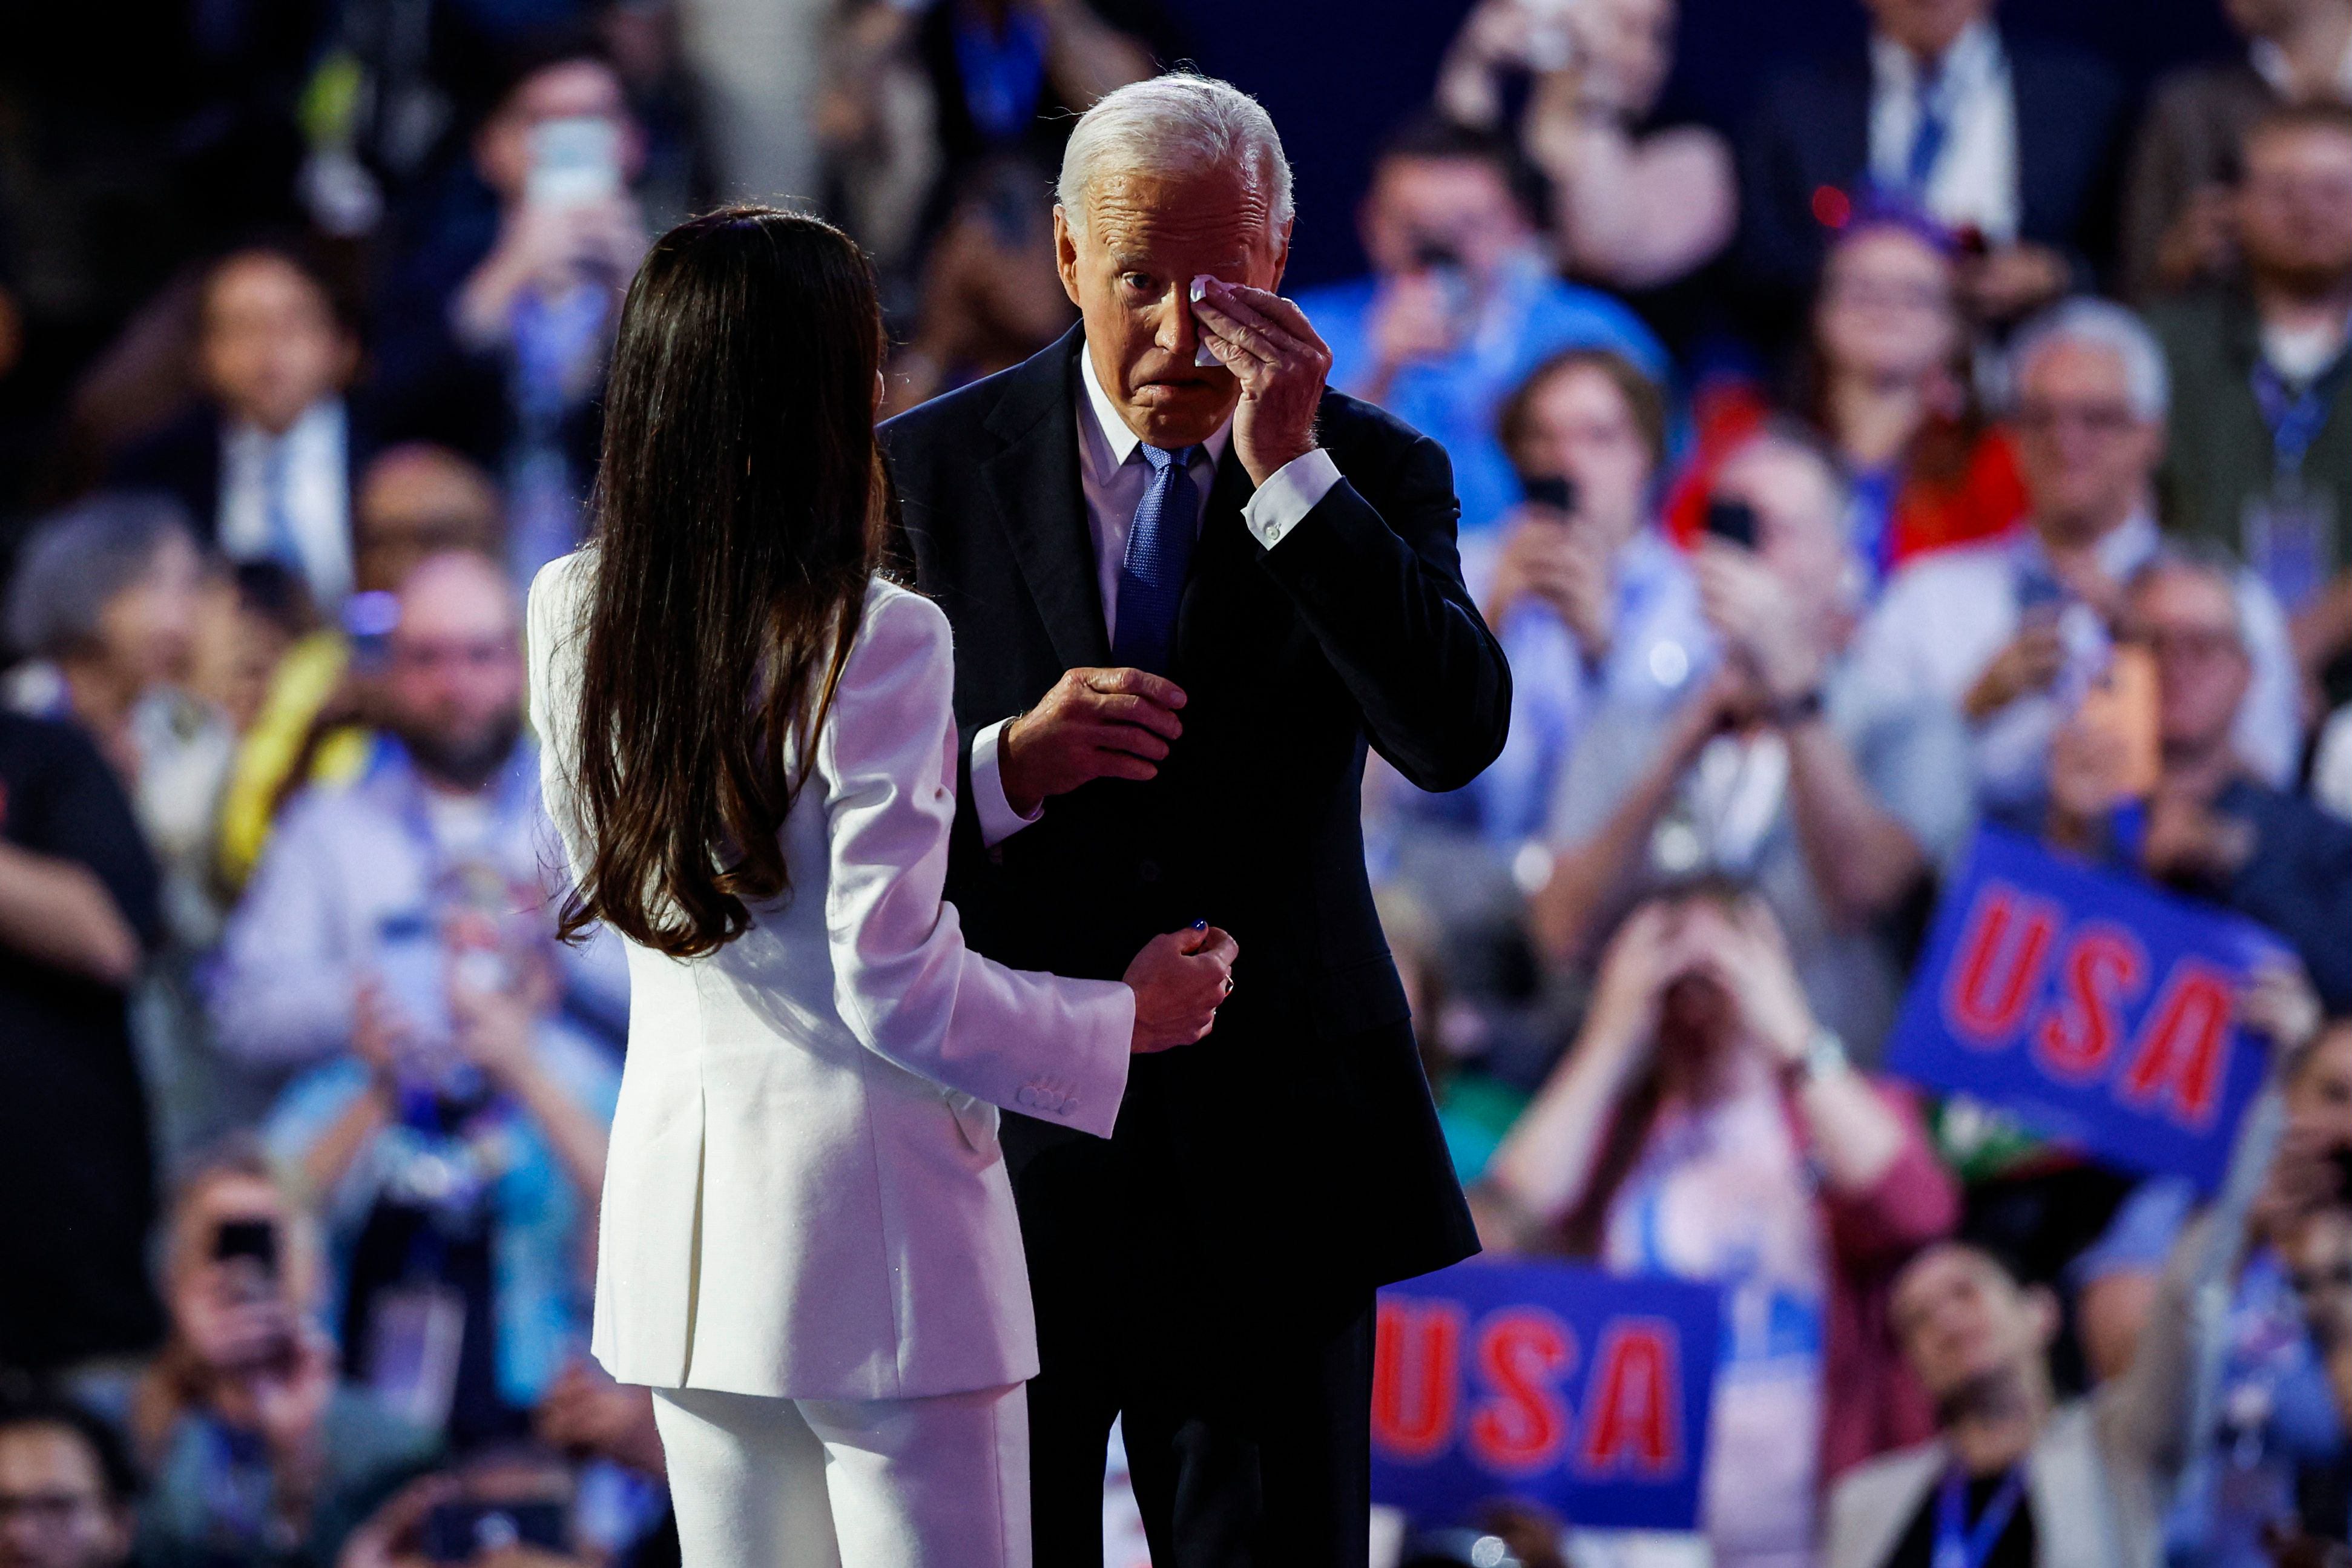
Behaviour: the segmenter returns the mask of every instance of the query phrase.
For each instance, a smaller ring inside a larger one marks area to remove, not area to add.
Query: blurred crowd
[[[1867,0],[1865,45],[1769,63],[1733,128],[1660,118],[1682,26],[1674,0],[1478,0],[1378,152],[1353,216],[1369,273],[1295,291],[1333,353],[1333,383],[1440,439],[1454,461],[1465,574],[1516,675],[1508,748],[1468,789],[1429,796],[1371,760],[1365,839],[1449,1140],[1489,1248],[1716,1283],[1727,1304],[1702,1544],[1577,1537],[1580,1560],[1940,1568],[1938,1509],[1993,1521],[1986,1564],[2325,1563],[2352,1537],[2352,0],[2219,0],[2239,44],[2133,93],[2101,62],[2013,31],[1988,0]],[[1075,322],[1055,271],[1050,180],[1073,109],[1185,58],[1179,0],[152,0],[11,13],[0,91],[0,1568],[655,1564],[675,1556],[649,1405],[586,1359],[597,1195],[625,1040],[626,977],[614,942],[552,940],[559,873],[523,709],[519,587],[582,537],[615,307],[652,235],[723,196],[791,195],[844,223],[873,255],[889,306],[893,409],[1020,362]],[[1981,822],[2262,922],[2293,952],[2245,1000],[2275,1063],[2251,1188],[2231,1203],[2105,1168],[1962,1096],[1931,1100],[1879,1070],[1939,880]],[[2105,1532],[1999,1489],[2025,1456],[2124,1498]],[[1511,1551],[1538,1563],[1558,1545],[1518,1521]],[[1964,1460],[1966,1496],[1938,1497],[1943,1454]]]

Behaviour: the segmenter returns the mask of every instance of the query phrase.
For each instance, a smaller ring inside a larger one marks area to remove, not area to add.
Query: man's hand
[[[1705,542],[1692,560],[1704,613],[1724,639],[1743,654],[1769,700],[1788,703],[1819,688],[1827,664],[1822,628],[1805,625],[1779,578],[1749,551],[1716,541]]]
[[[1069,669],[1035,708],[1007,723],[999,736],[999,776],[1009,805],[1021,816],[1034,816],[1045,801],[1102,777],[1141,781],[1152,779],[1183,729],[1177,713],[1188,700],[1182,689],[1162,677],[1132,668]]]
[[[1382,279],[1371,308],[1369,334],[1372,353],[1374,385],[1384,390],[1402,368],[1414,363],[1444,358],[1454,353],[1461,330],[1458,282],[1433,268]]]
[[[2024,695],[2047,689],[2055,680],[2064,663],[2065,649],[2054,622],[2044,621],[2028,625],[1997,653],[1963,698],[1964,717],[1980,724]]]
[[[1315,423],[1332,360],[1331,353],[1294,303],[1269,291],[1206,279],[1204,294],[1195,308],[1208,330],[1200,340],[1241,383],[1242,397],[1234,422],[1234,447],[1253,480],[1260,486],[1288,463],[1315,447]]]
[[[1534,597],[1545,603],[1568,626],[1588,665],[1605,658],[1612,642],[1612,583],[1608,556],[1589,530],[1578,528],[1567,517],[1545,506],[1522,506],[1507,523],[1491,595],[1490,624],[1497,624],[1521,596]]]

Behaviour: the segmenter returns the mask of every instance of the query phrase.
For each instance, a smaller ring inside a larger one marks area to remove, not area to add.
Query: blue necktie
[[[1920,68],[1916,80],[1917,120],[1906,159],[1905,194],[1916,203],[1923,203],[1949,132],[1944,88],[1945,61],[1941,60]]]
[[[1146,444],[1139,447],[1154,471],[1129,530],[1118,580],[1113,664],[1165,674],[1172,633],[1198,523],[1197,489],[1187,470],[1197,447],[1171,451]]]

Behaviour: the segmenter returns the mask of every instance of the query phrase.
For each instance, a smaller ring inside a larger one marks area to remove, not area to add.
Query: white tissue
[[[1196,330],[1202,334],[1202,340],[1196,346],[1195,367],[1214,367],[1222,363],[1206,344],[1205,338],[1209,330],[1195,312]],[[1205,297],[1208,284],[1213,280],[1212,275],[1196,275],[1191,281],[1189,293],[1191,300],[1196,304]]]

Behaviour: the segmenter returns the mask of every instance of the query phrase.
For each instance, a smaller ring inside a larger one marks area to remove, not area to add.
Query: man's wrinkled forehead
[[[1085,197],[1085,230],[1097,246],[1123,262],[1176,250],[1238,264],[1261,253],[1272,238],[1270,197],[1264,182],[1240,171],[1214,170],[1191,174],[1109,173],[1090,183]]]

